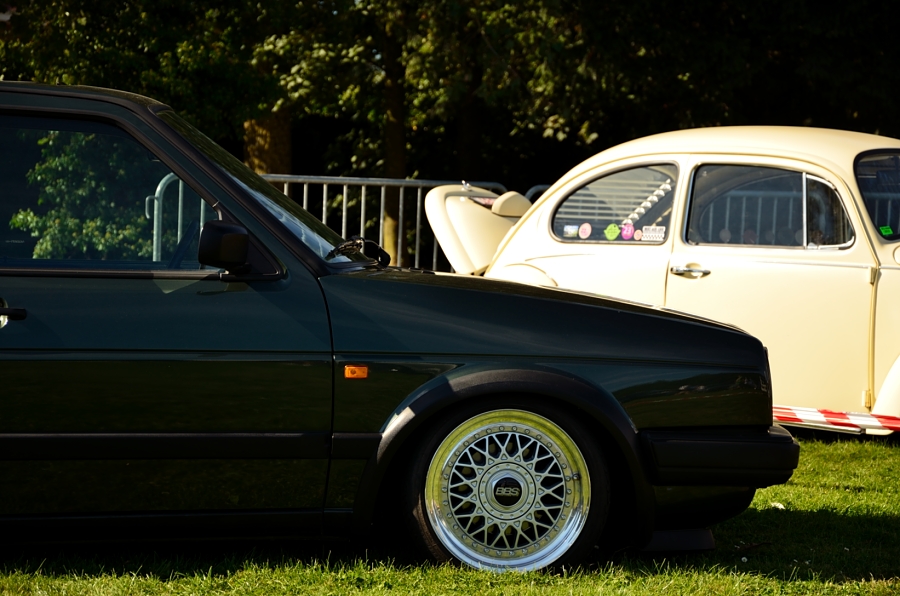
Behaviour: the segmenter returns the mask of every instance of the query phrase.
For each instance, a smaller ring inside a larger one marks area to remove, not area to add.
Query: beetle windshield
[[[900,240],[900,154],[894,153],[869,154],[857,160],[855,171],[857,182],[869,215],[876,229],[883,238],[893,241]]]
[[[361,253],[334,253],[334,249],[345,240],[300,206],[280,192],[241,162],[177,115],[174,111],[167,110],[158,114],[162,119],[206,155],[250,195],[275,216],[298,238],[320,257],[333,263],[356,261],[367,262],[372,260]]]

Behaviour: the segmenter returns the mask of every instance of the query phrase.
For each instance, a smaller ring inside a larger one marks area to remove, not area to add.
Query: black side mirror
[[[380,245],[373,241],[369,240],[364,240],[363,253],[366,256],[375,260],[383,267],[387,267],[390,263],[390,256]]]
[[[225,269],[231,273],[241,273],[249,271],[250,267],[248,262],[249,242],[249,234],[245,227],[236,224],[222,221],[214,220],[205,223],[201,232],[199,244],[198,259],[201,264]]]

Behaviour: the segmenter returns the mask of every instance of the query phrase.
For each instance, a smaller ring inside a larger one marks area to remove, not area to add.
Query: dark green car
[[[0,82],[0,533],[77,538],[87,535],[320,536],[405,532],[435,558],[495,569],[532,569],[577,561],[594,549],[646,544],[656,532],[704,527],[745,510],[757,488],[787,481],[797,463],[800,448],[788,433],[773,424],[766,352],[760,342],[734,328],[663,310],[589,296],[473,278],[383,267],[376,247],[339,237],[161,104],[130,93]]]

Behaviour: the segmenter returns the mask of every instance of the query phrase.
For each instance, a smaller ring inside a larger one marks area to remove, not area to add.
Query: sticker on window
[[[563,238],[574,238],[578,237],[579,226],[574,224],[570,225],[564,225],[563,232]]]
[[[578,238],[585,239],[589,238],[592,232],[592,227],[590,223],[584,222],[578,229]]]
[[[889,226],[881,226],[879,229],[882,235],[884,236],[888,236],[893,234],[893,229]]]
[[[640,229],[635,229],[633,237],[635,241],[641,241],[643,236],[643,231]]]
[[[631,240],[634,235],[635,231],[633,224],[629,222],[624,224],[621,229],[621,236],[623,240]]]
[[[643,226],[642,231],[641,240],[647,242],[659,242],[664,241],[666,228],[665,226]]]
[[[608,241],[613,241],[619,236],[620,232],[619,226],[611,222],[604,231],[604,235]]]

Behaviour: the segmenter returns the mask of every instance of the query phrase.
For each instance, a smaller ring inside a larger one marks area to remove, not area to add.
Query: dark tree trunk
[[[264,118],[246,121],[244,125],[244,149],[245,163],[258,173],[291,174],[292,153],[291,138],[291,118],[288,110],[284,108]]]
[[[406,175],[405,94],[404,86],[405,68],[402,62],[402,53],[401,32],[395,27],[388,25],[385,30],[384,60],[386,77],[385,82],[385,172],[388,178],[404,179]],[[386,199],[384,230],[384,248],[391,256],[391,264],[403,266],[408,264],[405,246],[405,233],[400,227],[399,191],[388,191]]]

